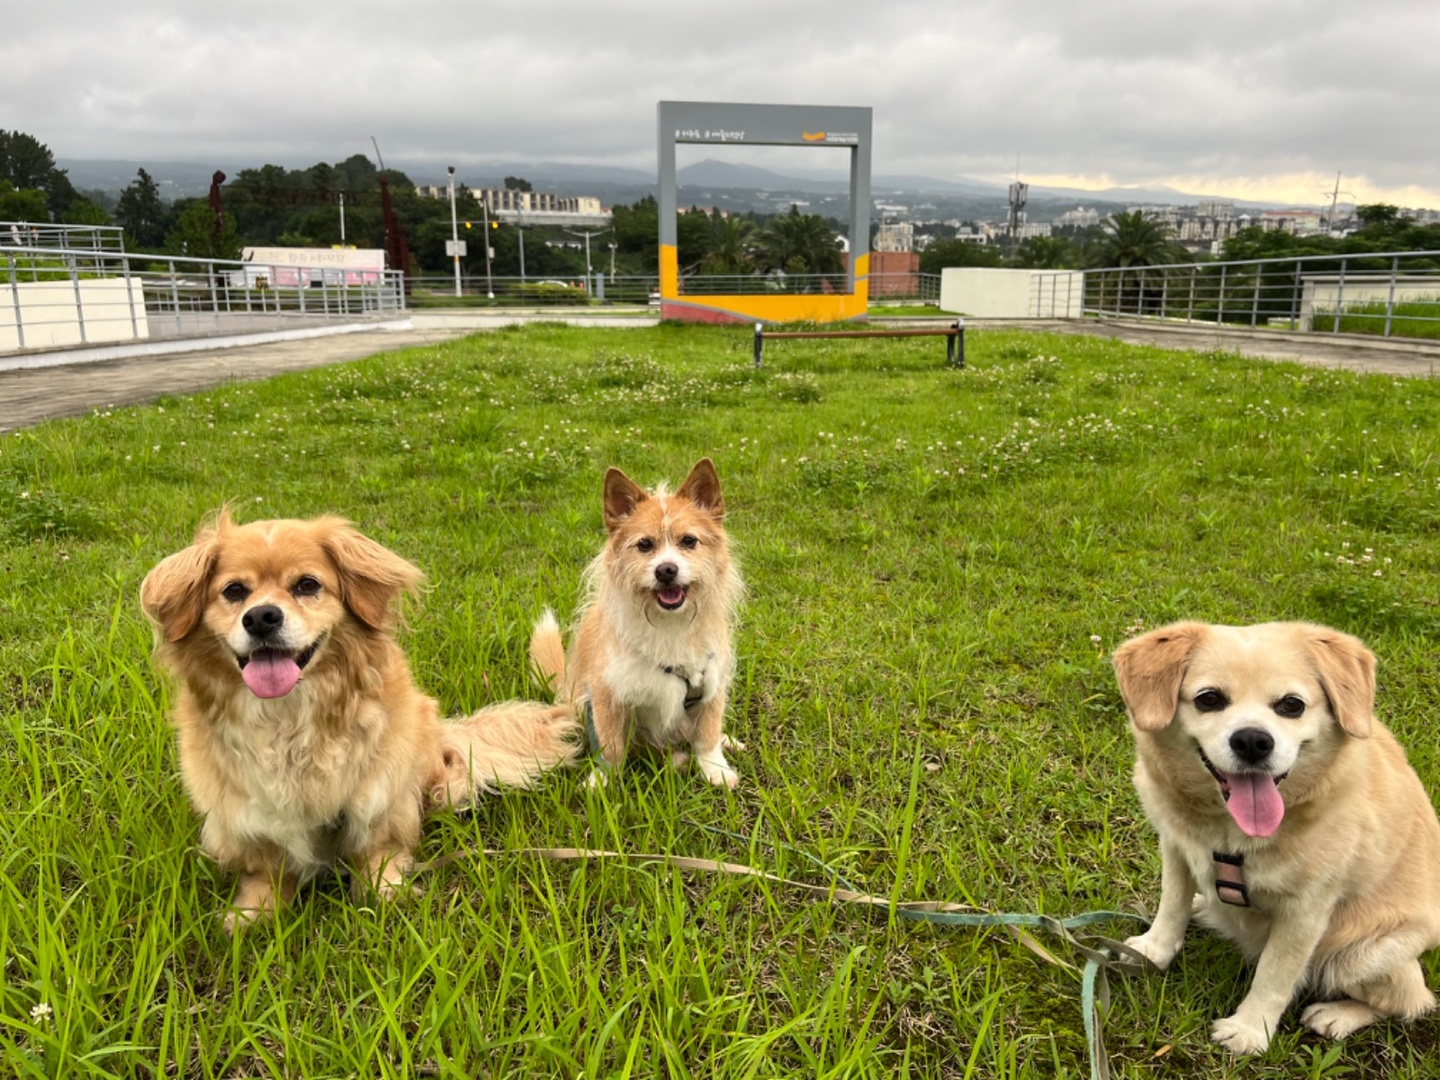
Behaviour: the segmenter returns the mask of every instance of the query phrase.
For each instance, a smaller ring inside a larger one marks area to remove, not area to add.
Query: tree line
[[[0,131],[0,220],[121,226],[128,251],[235,260],[245,246],[328,247],[341,244],[368,249],[385,246],[380,183],[385,180],[393,212],[408,241],[411,274],[448,274],[453,266],[445,248],[451,233],[449,200],[421,197],[403,170],[380,170],[364,154],[294,170],[273,164],[241,170],[220,185],[220,222],[206,197],[165,200],[154,177],[143,167],[116,198],[101,192],[77,192],[47,146],[26,133]],[[793,210],[768,222],[758,216],[729,218],[696,212],[678,214],[679,245],[682,268],[710,273],[739,274],[778,271],[809,274],[839,273],[844,265],[832,222]],[[591,237],[591,269],[622,274],[653,275],[658,265],[658,210],[653,196],[629,206],[614,207],[611,228]],[[469,241],[463,269],[469,275],[484,274],[486,242],[492,248],[491,272],[502,277],[520,274],[522,238],[513,224],[488,221],[469,188],[461,184],[456,197],[459,236]],[[525,226],[523,262],[527,277],[577,279],[586,271],[584,239],[558,226]],[[525,192],[534,188],[526,178],[508,176],[504,186]]]
[[[1192,252],[1176,241],[1170,225],[1152,214],[1137,210],[1116,212],[1097,226],[1074,231],[1071,236],[1027,237],[1008,255],[998,246],[945,238],[931,244],[921,255],[921,272],[938,274],[944,267],[967,266],[1015,267],[1049,269],[1116,268],[1217,261],[1213,254]],[[1334,256],[1372,252],[1440,251],[1440,224],[1423,225],[1401,216],[1400,208],[1387,204],[1364,204],[1355,208],[1360,227],[1344,237],[1304,236],[1252,226],[1223,241],[1220,260],[1241,260],[1306,256]]]

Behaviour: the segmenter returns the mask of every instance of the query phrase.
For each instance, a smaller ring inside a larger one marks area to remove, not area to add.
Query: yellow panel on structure
[[[660,249],[660,289],[662,317],[704,322],[764,322],[768,323],[853,321],[866,319],[868,303],[868,253],[856,259],[856,292],[852,294],[797,294],[679,295],[678,252],[674,246],[662,245]]]

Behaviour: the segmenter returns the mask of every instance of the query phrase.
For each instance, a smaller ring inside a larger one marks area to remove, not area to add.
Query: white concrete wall
[[[81,279],[78,284],[79,297],[77,307],[76,284],[69,280],[30,282],[18,282],[13,288],[0,279],[0,352],[21,348],[21,336],[16,325],[18,305],[19,326],[23,329],[23,347],[27,349],[110,343],[149,338],[141,283],[137,279]],[[81,316],[85,323],[82,337]]]
[[[1079,271],[1049,271],[1022,269],[964,267],[942,269],[939,307],[944,311],[974,317],[1013,318],[1078,318],[1081,314],[1083,290],[1083,273]]]

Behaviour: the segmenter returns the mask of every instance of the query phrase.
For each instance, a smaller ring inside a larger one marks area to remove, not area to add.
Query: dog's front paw
[[[1179,942],[1173,943],[1159,941],[1153,930],[1143,935],[1135,936],[1126,940],[1124,944],[1149,959],[1159,971],[1165,971],[1173,961],[1181,947]]]
[[[264,913],[257,909],[251,908],[243,909],[231,908],[222,917],[221,924],[223,931],[228,935],[233,936],[237,931],[242,930],[254,923],[261,918]]]
[[[608,772],[604,770],[593,767],[585,782],[585,787],[589,790],[593,791],[598,789],[602,789],[608,784],[609,780]]]
[[[696,760],[704,776],[712,785],[719,786],[723,785],[728,789],[733,789],[739,784],[739,776],[737,771],[722,759],[717,761],[701,756],[696,756]]]
[[[1342,1039],[1375,1021],[1379,1016],[1370,1006],[1362,1002],[1348,999],[1313,1004],[1302,1012],[1301,1021],[1306,1028],[1323,1037],[1336,1040]]]
[[[1236,1055],[1248,1055],[1262,1053],[1269,1047],[1270,1033],[1263,1027],[1258,1027],[1240,1018],[1239,1014],[1213,1022],[1211,1029],[1211,1040]]]

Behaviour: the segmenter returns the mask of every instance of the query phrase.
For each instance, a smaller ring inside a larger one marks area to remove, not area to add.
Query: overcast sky
[[[874,172],[1004,180],[1019,166],[1023,180],[1080,187],[1169,184],[1186,191],[1317,204],[1342,171],[1341,187],[1359,200],[1440,207],[1440,0],[1001,0],[786,1],[782,0],[451,3],[346,2],[122,3],[112,0],[0,0],[0,126],[34,134],[60,158],[299,164],[370,153],[373,133],[388,161],[467,165],[491,162],[565,161],[655,168],[656,102],[662,99],[831,104],[874,107]],[[782,168],[794,158],[731,150],[716,157]]]

